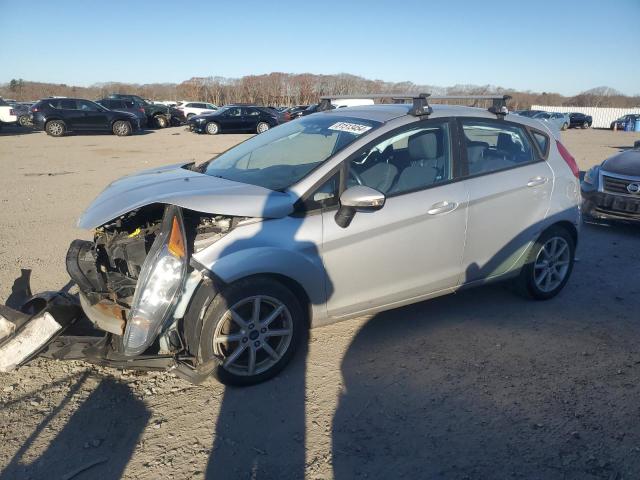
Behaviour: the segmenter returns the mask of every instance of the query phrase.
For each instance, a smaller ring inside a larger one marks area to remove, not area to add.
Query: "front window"
[[[206,174],[234,181],[256,185],[275,190],[283,190],[298,182],[313,169],[360,137],[380,125],[379,122],[355,118],[319,115],[300,119],[269,130],[246,141],[209,162],[206,166]]]

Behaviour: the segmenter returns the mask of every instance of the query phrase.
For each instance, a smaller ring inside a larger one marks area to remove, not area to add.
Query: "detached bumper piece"
[[[82,311],[79,306],[74,304],[64,295],[57,295],[43,301],[45,307],[36,314],[28,314],[0,305],[0,372],[10,372],[25,364],[46,349],[51,342],[82,316]]]

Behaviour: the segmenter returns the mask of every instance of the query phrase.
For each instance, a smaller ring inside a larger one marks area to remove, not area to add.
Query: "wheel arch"
[[[578,231],[575,225],[571,222],[567,220],[561,220],[551,224],[542,231],[540,235],[542,235],[547,231],[553,228],[557,228],[558,227],[563,229],[567,231],[571,236],[575,247],[578,243]]]

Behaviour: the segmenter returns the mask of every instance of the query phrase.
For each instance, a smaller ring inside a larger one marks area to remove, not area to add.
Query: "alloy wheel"
[[[48,128],[49,132],[52,136],[58,136],[62,134],[63,130],[63,129],[62,125],[58,122],[54,122],[50,124]]]
[[[218,323],[213,336],[213,352],[222,362],[222,366],[231,373],[242,376],[252,376],[261,374],[278,363],[287,351],[293,336],[293,324],[290,312],[284,303],[270,296],[259,295],[246,298],[236,303],[226,312]]]
[[[538,253],[534,266],[534,280],[538,288],[542,291],[546,293],[550,292],[557,288],[564,280],[569,270],[570,256],[571,254],[568,242],[563,237],[551,237],[543,246]]]
[[[259,123],[257,127],[257,131],[258,133],[262,133],[266,132],[269,128],[269,125],[266,123],[263,122]]]

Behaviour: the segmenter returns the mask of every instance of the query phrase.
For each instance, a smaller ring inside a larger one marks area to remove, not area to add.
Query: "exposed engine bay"
[[[162,243],[158,237],[168,237],[165,223],[169,209],[180,210],[176,207],[154,204],[127,213],[95,229],[94,242],[75,240],[69,248],[66,261],[68,273],[79,286],[81,304],[85,313],[96,327],[120,338],[114,338],[113,347],[118,350],[132,313],[137,288],[144,267],[151,271],[155,265],[145,266],[145,261],[154,248],[154,244]],[[188,257],[212,244],[231,230],[244,218],[205,214],[181,209],[180,214],[185,245],[185,260],[188,264]],[[157,263],[153,257],[149,263]]]

